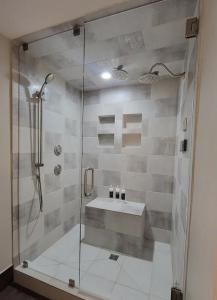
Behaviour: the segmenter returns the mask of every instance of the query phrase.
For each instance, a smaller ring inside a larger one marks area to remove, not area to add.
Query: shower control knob
[[[62,166],[58,164],[58,166],[57,164],[54,168],[54,174],[57,176],[61,174],[62,170]]]
[[[62,151],[62,149],[61,145],[56,145],[54,148],[54,154],[57,156],[61,155]]]

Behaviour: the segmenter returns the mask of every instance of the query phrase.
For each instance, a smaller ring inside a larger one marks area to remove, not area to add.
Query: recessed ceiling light
[[[101,74],[101,78],[105,80],[107,80],[111,79],[112,76],[110,72],[104,72]]]

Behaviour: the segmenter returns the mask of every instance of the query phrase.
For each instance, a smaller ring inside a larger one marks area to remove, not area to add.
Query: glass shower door
[[[19,249],[20,263],[36,271],[68,283],[69,279],[75,280],[75,286],[79,285],[79,251],[80,229],[81,177],[80,169],[81,161],[81,127],[83,83],[83,55],[84,41],[83,26],[76,30],[76,33],[72,30],[65,31],[40,40],[29,43],[27,47],[20,47],[19,68],[19,94],[14,129],[14,157],[17,163],[14,181],[17,185],[19,229]]]
[[[198,1],[192,1],[185,5],[169,0],[165,0],[85,23],[85,49],[84,74],[82,172],[83,184],[81,218],[80,290],[103,299],[128,300],[170,299],[171,288],[175,287],[184,292],[188,209],[188,195],[190,179],[191,157],[191,142],[193,118],[193,105],[195,94],[195,78],[196,40],[186,41],[184,35],[186,18],[195,14]],[[180,151],[180,144],[185,138],[190,145],[187,151]]]

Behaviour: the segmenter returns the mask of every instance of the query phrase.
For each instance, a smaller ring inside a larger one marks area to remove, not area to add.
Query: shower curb
[[[21,286],[51,300],[99,300],[99,298],[91,297],[81,294],[77,288],[70,288],[67,284],[53,278],[30,269],[24,269],[19,265],[14,271],[14,282],[20,286]]]

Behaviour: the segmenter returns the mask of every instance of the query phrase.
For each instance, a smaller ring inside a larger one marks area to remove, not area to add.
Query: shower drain
[[[112,253],[109,257],[110,261],[111,260],[117,261],[119,257],[119,255],[113,254]]]

